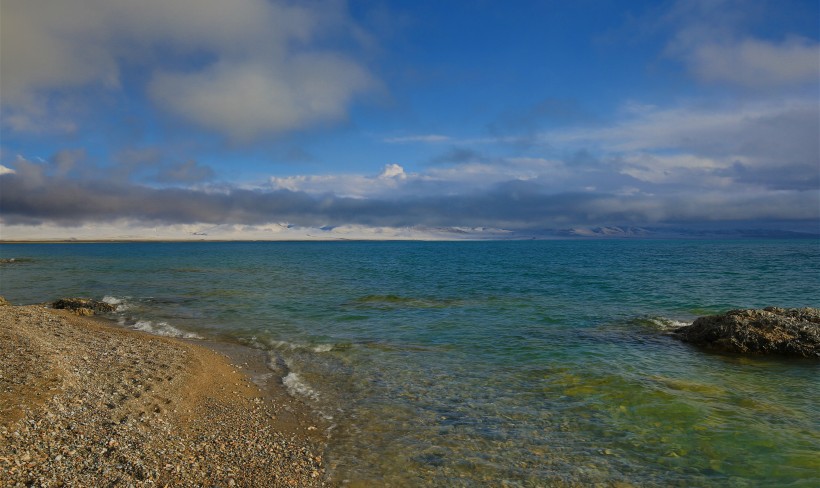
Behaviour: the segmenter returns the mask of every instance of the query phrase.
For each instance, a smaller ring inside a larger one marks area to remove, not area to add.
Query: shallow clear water
[[[675,341],[666,331],[698,316],[735,308],[820,306],[820,242],[813,240],[773,241],[643,241],[231,243],[159,243],[0,245],[0,258],[26,258],[0,267],[0,294],[16,304],[46,301],[65,296],[87,296],[124,303],[118,317],[125,325],[164,334],[198,336],[240,342],[271,351],[272,365],[292,390],[332,424],[329,458],[335,480],[363,486],[476,485],[544,486],[623,482],[641,486],[811,486],[820,485],[820,364],[811,361],[712,354]]]

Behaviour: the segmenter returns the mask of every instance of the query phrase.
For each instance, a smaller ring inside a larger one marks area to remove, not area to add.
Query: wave
[[[123,320],[120,323],[125,326],[133,329],[143,331],[154,335],[190,339],[205,339],[196,333],[183,331],[165,322],[145,320],[139,320],[130,324]]]
[[[347,346],[343,344],[326,343],[312,344],[305,344],[286,341],[263,338],[261,339],[254,336],[248,341],[252,347],[273,351],[307,352],[320,353],[325,353],[346,348]]]
[[[131,298],[129,297],[118,298],[116,297],[107,295],[102,298],[102,302],[115,306],[116,308],[115,312],[121,312],[126,310],[130,307],[126,302],[126,298]]]
[[[687,322],[661,316],[646,316],[635,319],[635,322],[656,329],[663,331],[671,331],[678,328],[691,325],[691,321]]]
[[[204,339],[204,337],[196,333],[182,330],[164,321],[151,320],[144,317],[140,317],[141,302],[152,301],[154,297],[147,297],[143,299],[134,299],[129,296],[119,296],[107,295],[102,298],[102,302],[115,306],[116,309],[114,313],[119,315],[118,322],[121,326],[149,333],[154,335],[190,339]],[[136,316],[125,316],[127,311],[137,311]]]
[[[319,400],[319,394],[306,383],[302,379],[296,372],[291,372],[281,379],[283,384],[291,395],[297,397],[305,397],[315,401]]]

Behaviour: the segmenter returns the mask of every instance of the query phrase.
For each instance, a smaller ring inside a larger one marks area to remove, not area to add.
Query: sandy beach
[[[325,486],[320,430],[278,384],[262,388],[252,381],[265,362],[253,352],[225,346],[220,352],[188,342],[122,329],[105,321],[38,306],[0,306],[0,486]]]

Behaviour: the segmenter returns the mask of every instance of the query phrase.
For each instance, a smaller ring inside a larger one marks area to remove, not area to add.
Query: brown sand
[[[326,482],[316,425],[278,388],[261,390],[250,378],[264,367],[264,358],[253,352],[227,346],[221,353],[181,340],[153,336],[108,325],[104,322],[38,306],[13,307],[0,304],[0,486],[324,486]],[[233,353],[234,365],[223,353]]]

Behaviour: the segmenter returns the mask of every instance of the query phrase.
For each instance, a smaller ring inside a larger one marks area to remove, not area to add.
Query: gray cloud
[[[747,184],[761,185],[773,190],[810,190],[820,188],[820,167],[811,164],[782,166],[774,168],[757,168],[748,166],[738,162],[728,168],[714,172],[717,176],[728,177],[737,182]]]
[[[276,133],[305,128],[317,123],[340,120],[346,116],[347,105],[355,94],[365,91],[373,84],[370,76],[361,66],[343,57],[329,54],[295,55],[278,63],[220,63],[193,73],[158,73],[150,85],[150,91],[157,101],[183,118],[220,133],[228,134],[233,140],[244,141],[253,139],[265,133]]]
[[[604,155],[610,166],[609,173],[620,172],[647,183],[675,184],[677,188],[696,190],[735,183],[736,190],[745,185],[768,188],[804,190],[815,180],[820,162],[820,147],[817,143],[817,135],[820,131],[820,109],[814,99],[784,99],[765,103],[753,102],[735,106],[711,108],[680,107],[661,109],[652,106],[634,108],[617,124],[604,127],[548,132],[540,136],[553,144],[569,148],[574,147],[587,148]]]
[[[813,102],[806,101],[759,109],[739,110],[739,116],[732,120],[715,121],[713,126],[698,127],[693,124],[681,127],[676,131],[671,125],[668,132],[662,136],[666,139],[657,141],[701,156],[714,157],[741,156],[753,158],[758,161],[776,164],[818,161],[817,135],[820,131],[820,106]],[[685,122],[685,118],[681,118],[678,122]]]
[[[139,223],[254,225],[281,222],[313,227],[353,224],[368,226],[487,226],[516,229],[625,224],[785,221],[818,221],[820,119],[815,90],[808,95],[802,88],[817,82],[818,44],[802,38],[764,39],[749,32],[745,2],[678,1],[666,26],[674,36],[665,53],[683,63],[698,81],[728,85],[735,95],[719,105],[705,99],[679,100],[675,106],[659,107],[631,103],[610,123],[571,128],[590,117],[574,102],[547,98],[529,109],[505,113],[487,127],[493,136],[465,139],[434,133],[386,138],[390,144],[440,144],[442,152],[424,172],[365,176],[336,174],[271,178],[272,189],[244,189],[229,185],[200,185],[213,179],[214,171],[186,154],[191,145],[161,148],[135,146],[111,148],[111,161],[89,161],[83,149],[62,150],[42,164],[2,158],[15,172],[0,169],[0,206],[5,223],[93,224],[128,219]],[[78,124],[72,118],[83,107],[117,107],[117,94],[140,94],[173,117],[239,142],[345,119],[350,102],[379,85],[359,57],[362,34],[347,16],[343,2],[304,3],[273,0],[65,0],[58,2],[2,0],[0,69],[4,128],[27,133],[75,132]],[[277,158],[298,161],[312,157],[296,149]],[[157,183],[167,186],[199,183],[197,188],[152,187]],[[85,103],[92,92],[106,103]],[[156,128],[174,128],[163,120]],[[125,78],[140,71],[139,79]]]
[[[3,87],[4,125],[16,131],[38,131],[41,126],[64,131],[77,130],[73,120],[52,121],[55,111],[54,100],[83,99],[85,87],[112,93],[119,92],[130,69],[151,67],[143,79],[149,84],[145,88],[159,108],[191,123],[241,141],[343,119],[352,98],[378,85],[365,67],[351,56],[325,41],[341,41],[337,45],[355,46],[364,36],[346,13],[342,2],[326,1],[305,6],[283,1],[253,0],[176,0],[172,2],[157,0],[64,0],[56,3],[31,0],[10,0],[2,2],[0,80]],[[60,114],[67,119],[71,111]]]
[[[780,86],[816,81],[820,70],[820,44],[807,39],[793,38],[778,43],[754,39],[746,39],[732,43],[699,45],[686,57],[696,75],[706,81],[724,82],[742,86],[755,87]]]
[[[656,23],[657,28],[676,30],[673,38],[666,48],[667,54],[684,62],[690,72],[699,80],[710,83],[720,83],[732,86],[757,89],[788,90],[807,83],[816,87],[820,77],[820,44],[815,40],[793,35],[778,39],[750,35],[749,31],[756,21],[773,15],[771,9],[800,11],[799,3],[785,1],[771,4],[755,0],[725,0],[719,1],[697,0],[679,0]]]
[[[730,221],[816,221],[820,216],[820,194],[817,190],[744,193],[711,192],[652,195],[641,193],[629,196],[595,192],[569,192],[549,193],[537,182],[513,181],[497,184],[487,189],[459,194],[419,197],[408,195],[396,198],[348,198],[327,194],[312,195],[299,191],[228,188],[199,190],[175,188],[161,189],[102,180],[77,181],[46,174],[42,165],[23,162],[16,165],[16,172],[0,175],[0,205],[3,209],[3,221],[8,224],[32,224],[46,223],[70,226],[86,223],[101,223],[127,219],[148,224],[178,224],[197,223],[257,225],[282,222],[315,227],[354,224],[369,226],[486,226],[510,229],[540,229],[609,224],[643,225],[668,222],[687,223]]]
[[[180,161],[158,147],[148,146],[124,148],[116,154],[112,165],[100,165],[88,157],[87,151],[81,148],[60,150],[51,157],[41,163],[34,163],[19,156],[12,166],[16,166],[25,181],[35,186],[49,181],[62,180],[68,182],[85,180],[111,183],[121,185],[127,185],[132,181],[138,181],[168,184],[194,184],[210,181],[215,178],[215,171],[210,167],[192,159]]]

